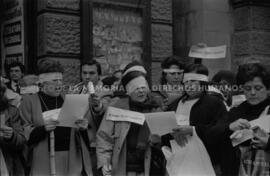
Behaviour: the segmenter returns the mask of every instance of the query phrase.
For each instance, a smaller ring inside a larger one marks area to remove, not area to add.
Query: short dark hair
[[[184,72],[185,73],[187,73],[194,72],[198,74],[202,74],[208,76],[209,74],[208,68],[202,64],[190,64],[186,66]]]
[[[25,71],[25,66],[20,62],[12,62],[9,64],[7,64],[5,68],[7,68],[5,70],[8,78],[10,78],[10,72],[11,68],[18,67],[19,67],[22,73],[26,72]]]
[[[231,85],[235,84],[236,80],[236,76],[232,71],[226,70],[221,70],[215,74],[212,79],[212,82],[215,83],[219,83],[223,80],[227,81],[230,85]]]
[[[87,62],[82,62],[80,66],[80,74],[82,71],[82,67],[85,65],[90,65],[88,66],[95,65],[96,65],[97,69],[98,75],[101,75],[102,74],[101,67],[100,63],[98,62],[94,59],[93,60],[85,61]]]
[[[50,59],[42,59],[38,61],[38,74],[47,73],[56,72],[63,73],[64,71],[64,70],[61,64],[60,63],[60,62]]]
[[[247,82],[251,81],[256,77],[257,77],[261,78],[262,82],[268,90],[270,87],[270,75],[269,71],[265,66],[260,63],[247,63],[249,64],[240,65],[238,69],[238,72],[236,78],[237,82],[239,85],[243,85]]]
[[[185,65],[178,60],[180,59],[175,56],[171,56],[169,57],[168,57],[164,60],[162,61],[161,66],[162,69],[168,69],[173,65],[179,66],[177,67],[181,70],[184,70],[185,66]],[[167,83],[166,76],[167,72],[166,74],[163,70],[162,72],[162,75],[160,80],[161,84],[165,84]]]
[[[172,56],[168,57],[164,60],[162,61],[161,66],[162,69],[167,69],[171,67],[172,65],[176,65],[180,68],[178,69],[184,69],[184,64],[182,64],[176,56]]]

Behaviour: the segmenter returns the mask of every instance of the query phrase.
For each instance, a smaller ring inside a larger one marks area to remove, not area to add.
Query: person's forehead
[[[249,86],[256,85],[264,85],[261,78],[259,77],[254,77],[253,80],[246,82],[245,85],[251,85]]]
[[[21,71],[21,70],[19,66],[14,66],[16,67],[12,67],[11,66],[10,71]]]
[[[85,65],[83,66],[82,67],[82,71],[85,72],[90,72],[94,71],[97,72],[97,68],[96,65]]]

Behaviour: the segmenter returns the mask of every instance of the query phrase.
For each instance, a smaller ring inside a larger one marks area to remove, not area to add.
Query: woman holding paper
[[[24,96],[20,108],[22,116],[26,119],[27,123],[25,130],[27,137],[29,148],[30,175],[92,175],[91,163],[89,149],[88,151],[89,142],[86,130],[89,122],[84,118],[75,122],[78,128],[62,127],[57,126],[58,122],[57,120],[58,116],[57,111],[53,112],[52,110],[55,110],[61,107],[64,101],[61,95],[63,80],[63,70],[60,64],[52,60],[41,60],[38,65],[39,79],[41,85],[41,89],[38,93]]]
[[[150,132],[145,121],[142,125],[135,123],[133,123],[127,119],[123,119],[118,121],[109,117],[110,112],[107,112],[104,117],[97,134],[97,148],[98,168],[102,170],[103,175],[109,175],[120,176],[128,175],[126,176],[137,175],[163,175],[164,171],[163,158],[161,151],[157,148],[151,147],[154,142],[154,137],[150,138]],[[122,83],[127,93],[128,97],[122,98],[112,106],[117,108],[144,113],[156,111],[158,110],[158,105],[149,95],[149,88],[145,77],[146,71],[140,63],[136,62],[132,62],[126,66],[123,72]]]
[[[23,132],[23,122],[19,115],[18,109],[14,106],[9,104],[6,95],[5,97],[6,87],[0,83],[0,175],[6,176],[24,175],[24,170],[22,160],[22,155],[21,155],[23,147],[26,141]]]
[[[268,70],[261,63],[249,63],[251,64],[246,64],[239,67],[237,75],[237,82],[242,87],[246,100],[238,106],[230,110],[228,118],[222,119],[215,126],[210,129],[210,134],[216,134],[215,136],[209,135],[212,139],[212,141],[216,141],[218,145],[222,146],[221,151],[225,154],[221,156],[222,169],[224,170],[224,175],[238,175],[240,170],[240,174],[246,175],[269,175],[270,140],[269,139],[269,106],[270,100],[269,96],[270,84],[270,75]],[[241,138],[247,130],[253,130],[254,139],[241,143]],[[268,129],[262,129],[262,127],[256,127],[256,122],[253,123],[254,120],[259,120],[261,119],[265,119],[264,123],[268,124]],[[253,154],[243,153],[243,149],[247,149],[251,150],[254,149]],[[239,141],[240,145],[238,143],[234,148],[232,145],[232,141]],[[260,158],[258,161],[256,150],[261,154]],[[256,159],[248,158],[250,155],[256,156]],[[242,159],[241,157],[239,148],[241,148],[242,154]],[[264,160],[266,155],[269,160]],[[267,174],[263,171],[269,172]],[[240,168],[240,163],[242,163]]]
[[[204,65],[200,64],[190,64],[185,68],[183,81],[185,88],[185,92],[183,96],[176,100],[168,106],[168,111],[176,111],[176,116],[178,123],[181,126],[172,133],[175,139],[180,146],[184,147],[189,141],[189,136],[196,133],[206,148],[210,156],[212,162],[214,166],[217,164],[218,157],[216,146],[208,145],[207,135],[208,128],[214,125],[219,118],[227,113],[225,105],[223,102],[223,98],[220,94],[211,92],[210,94],[208,91],[208,69]],[[168,140],[172,137],[168,136],[163,137],[165,143],[169,146]]]

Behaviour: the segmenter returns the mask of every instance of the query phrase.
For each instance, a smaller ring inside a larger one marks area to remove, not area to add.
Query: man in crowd
[[[6,70],[6,72],[8,79],[11,81],[6,84],[8,89],[10,89],[19,94],[20,94],[20,88],[18,83],[21,78],[22,78],[24,74],[25,68],[23,64],[19,62],[14,62],[12,63],[7,65]]]

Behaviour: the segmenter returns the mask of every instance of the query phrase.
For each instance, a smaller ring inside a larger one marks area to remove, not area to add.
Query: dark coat
[[[26,140],[23,134],[23,122],[19,115],[19,113],[18,109],[14,106],[9,106],[9,107],[5,112],[5,125],[13,128],[14,132],[12,137],[10,140],[6,140],[1,137],[0,138],[0,145],[10,176],[24,175],[24,169],[22,163],[22,155],[21,155],[23,147],[26,141]]]
[[[204,92],[199,98],[199,100],[192,106],[190,114],[190,125],[195,127],[196,132],[200,138],[203,142],[208,152],[213,163],[213,164],[217,163],[218,159],[218,147],[210,144],[215,143],[213,142],[208,137],[210,134],[208,130],[209,129],[213,126],[222,118],[227,115],[227,110],[222,97],[220,94],[210,93]],[[180,101],[185,99],[187,97],[184,95],[171,104],[170,104],[167,110],[168,111],[176,111],[179,103]]]
[[[104,117],[97,133],[97,148],[98,168],[100,168],[106,164],[110,161],[112,162],[112,175],[126,175],[126,163],[127,141],[127,136],[131,126],[131,122],[116,122],[108,120]],[[151,148],[149,143],[148,143],[144,158],[144,164],[145,170],[144,175],[147,176],[150,174],[151,154]],[[129,102],[129,98],[124,98],[115,103],[113,107],[129,110],[130,109]],[[148,110],[147,108],[148,112],[160,111],[159,108],[153,108]]]
[[[210,128],[209,130],[209,134],[210,140],[216,142],[211,144],[214,145],[218,145],[220,146],[221,160],[220,158],[221,165],[221,169],[223,173],[223,175],[228,175],[237,176],[239,172],[240,162],[240,151],[238,147],[233,147],[231,143],[230,136],[230,135],[234,132],[229,129],[229,124],[241,118],[250,121],[258,118],[260,115],[270,103],[270,98],[269,98],[264,101],[260,103],[257,105],[251,105],[246,102],[248,101],[242,102],[239,106],[232,108],[228,114],[227,118],[221,118],[216,125]],[[267,146],[266,150],[270,151],[270,142],[269,140]]]

